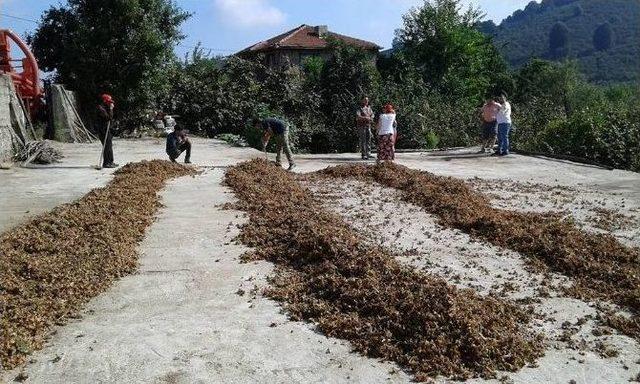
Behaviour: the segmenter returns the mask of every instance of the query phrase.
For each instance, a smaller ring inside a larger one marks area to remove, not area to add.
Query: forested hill
[[[517,67],[525,63],[532,57],[559,60],[569,58],[577,60],[581,70],[590,81],[598,83],[611,83],[640,81],[640,0],[543,0],[542,3],[533,1],[523,10],[516,11],[498,26],[491,21],[481,23],[480,30],[495,37],[496,43],[511,65]]]

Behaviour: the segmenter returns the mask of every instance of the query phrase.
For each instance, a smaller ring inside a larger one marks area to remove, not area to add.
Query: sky
[[[199,42],[213,54],[226,55],[236,52],[251,45],[303,24],[316,25],[327,25],[331,31],[374,42],[385,48],[390,48],[394,37],[394,30],[402,26],[402,17],[411,7],[421,4],[423,0],[176,0],[179,7],[194,14],[183,26],[183,33],[188,37],[175,49],[179,55],[183,55]],[[37,24],[30,20],[39,20],[42,12],[51,6],[59,4],[63,0],[0,0],[0,28],[11,29],[23,36],[27,33],[34,30]],[[487,14],[486,19],[491,19],[498,23],[516,10],[524,7],[531,0],[462,0],[466,3],[478,6]],[[7,17],[6,15],[27,19],[23,20]]]

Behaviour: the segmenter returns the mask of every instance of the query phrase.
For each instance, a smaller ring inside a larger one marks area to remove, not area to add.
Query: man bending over
[[[272,136],[275,138],[277,154],[276,157],[276,164],[281,167],[281,155],[283,148],[289,164],[288,170],[292,170],[296,166],[293,159],[291,149],[290,150],[288,125],[285,121],[275,118],[267,118],[262,120],[258,119],[254,119],[253,126],[263,131],[262,143],[263,149],[266,153],[266,148],[269,141]]]
[[[186,151],[184,163],[187,164],[191,163],[190,159],[191,151],[191,143],[187,136],[187,131],[179,125],[175,125],[173,133],[172,131],[167,137],[166,146],[166,152],[172,162],[176,162],[176,160],[182,153],[182,152]]]

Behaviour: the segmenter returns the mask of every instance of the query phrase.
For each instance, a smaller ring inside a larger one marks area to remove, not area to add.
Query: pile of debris
[[[225,180],[240,200],[236,207],[249,213],[249,223],[243,226],[239,239],[254,249],[248,258],[266,259],[276,264],[276,275],[271,279],[272,287],[265,293],[284,304],[292,320],[311,320],[325,335],[347,339],[361,353],[394,361],[413,372],[418,381],[439,375],[460,379],[471,377],[494,377],[497,370],[515,371],[542,355],[542,343],[539,336],[527,331],[528,315],[509,303],[497,298],[481,296],[470,290],[459,290],[439,278],[418,272],[397,262],[388,251],[367,244],[342,218],[323,209],[310,192],[299,184],[293,175],[262,160],[253,160],[234,167],[227,172]]]
[[[385,186],[401,190],[406,201],[422,207],[428,212],[437,216],[441,225],[458,229],[498,246],[508,248],[530,257],[532,261],[541,261],[552,270],[573,278],[575,283],[567,293],[583,299],[604,299],[631,309],[636,315],[640,310],[640,249],[625,246],[611,235],[587,233],[569,221],[560,219],[556,214],[527,213],[493,208],[486,197],[470,188],[464,181],[448,177],[444,177],[394,164],[382,164],[374,166],[359,165],[331,167],[317,174],[326,177],[351,178],[377,182]],[[619,330],[626,332],[640,327],[627,326]],[[640,333],[635,332],[630,335],[640,339]],[[633,321],[637,324],[637,316]]]
[[[50,97],[53,130],[48,137],[61,142],[86,143],[91,143],[97,139],[87,128],[84,123],[79,111],[79,104],[75,92],[66,90],[63,85],[57,84],[53,84],[46,90]]]
[[[31,163],[40,164],[50,164],[59,162],[64,157],[61,151],[53,146],[49,140],[40,140],[38,141],[32,141],[26,142],[24,146],[19,150],[14,157],[14,161],[22,162],[24,166]]]
[[[13,156],[24,147],[25,143],[37,139],[33,127],[30,123],[27,112],[22,101],[17,95],[12,77],[8,74],[4,74],[0,76],[0,166],[7,167],[6,163],[10,162]]]
[[[135,247],[143,238],[145,229],[152,223],[154,216],[160,205],[157,193],[169,179],[195,173],[192,169],[165,161],[157,160],[126,165],[116,172],[114,178],[106,187],[95,189],[75,202],[63,205],[26,223],[14,228],[0,236],[0,363],[7,370],[21,363],[34,350],[42,347],[50,329],[55,324],[60,324],[75,313],[90,299],[106,289],[114,280],[136,270],[138,255]]]

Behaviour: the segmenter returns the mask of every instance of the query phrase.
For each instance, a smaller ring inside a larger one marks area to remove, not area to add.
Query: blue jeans
[[[498,154],[503,155],[508,155],[510,146],[509,143],[509,136],[512,124],[508,123],[503,123],[498,125]]]

